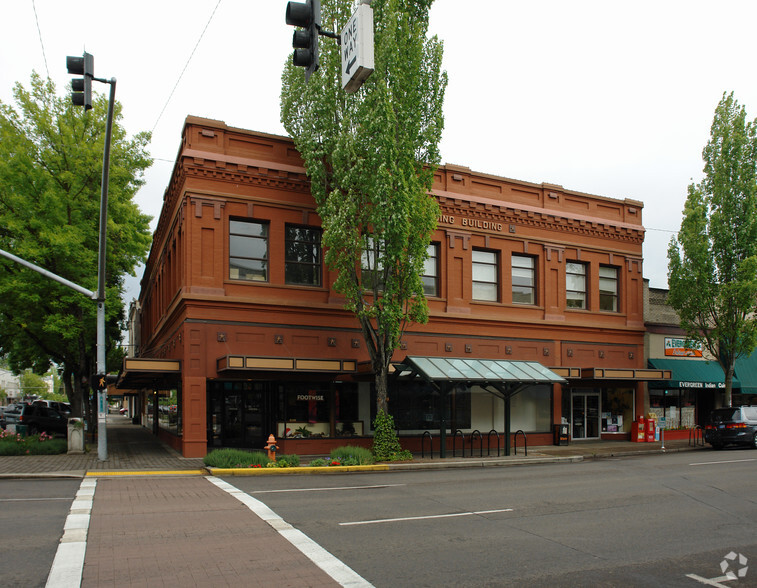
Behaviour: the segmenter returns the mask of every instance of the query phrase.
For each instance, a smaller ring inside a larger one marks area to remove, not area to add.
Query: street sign
[[[373,12],[371,7],[367,4],[360,4],[341,32],[341,47],[342,87],[348,93],[355,93],[374,70],[374,43]]]

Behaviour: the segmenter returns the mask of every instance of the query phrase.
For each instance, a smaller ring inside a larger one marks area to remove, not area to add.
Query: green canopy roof
[[[649,366],[658,369],[672,370],[672,380],[664,382],[658,381],[649,383],[649,387],[673,389],[677,388],[690,389],[724,389],[725,383],[723,371],[718,362],[688,359],[649,358]],[[733,385],[734,389],[740,387],[740,381],[734,376]]]
[[[394,363],[395,369],[399,371],[399,377],[421,377],[427,381],[434,382],[442,381],[484,385],[491,383],[517,383],[542,384],[565,383],[564,379],[537,362],[531,361],[518,361],[460,358],[428,357],[412,357],[408,356],[400,363]]]
[[[754,350],[750,356],[737,359],[735,363],[735,373],[741,385],[741,393],[749,394],[753,394],[757,393],[757,350]]]

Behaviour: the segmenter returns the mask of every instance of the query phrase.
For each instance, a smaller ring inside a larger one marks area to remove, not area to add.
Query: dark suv
[[[36,434],[41,432],[45,432],[51,435],[56,434],[67,435],[67,418],[54,409],[40,404],[32,404],[23,407],[17,421],[17,425],[26,425],[29,434]]]
[[[715,449],[720,449],[727,445],[746,445],[757,449],[757,406],[742,406],[738,407],[716,409],[710,415],[705,428],[705,439]]]

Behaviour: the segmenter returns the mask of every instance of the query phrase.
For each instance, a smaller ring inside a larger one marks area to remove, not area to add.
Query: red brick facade
[[[170,439],[187,457],[205,455],[212,426],[208,415],[207,382],[217,380],[359,380],[359,364],[369,359],[355,318],[343,309],[341,297],[329,288],[334,276],[323,266],[321,286],[287,285],[285,277],[284,243],[286,226],[320,227],[302,160],[290,139],[227,127],[223,122],[188,117],[147,265],[140,295],[140,356],[181,359],[181,431]],[[551,424],[571,419],[570,389],[597,390],[621,387],[631,394],[634,416],[643,412],[644,329],[642,263],[642,203],[572,192],[557,185],[528,183],[474,172],[464,167],[448,165],[438,168],[432,192],[442,209],[433,242],[438,244],[437,295],[429,297],[430,320],[427,325],[410,325],[396,358],[413,355],[535,360],[569,377],[568,387],[555,386],[550,403]],[[231,219],[261,221],[267,229],[267,264],[265,280],[241,280],[229,268]],[[532,263],[532,283],[513,282],[513,263]],[[478,280],[494,301],[474,300],[474,284]],[[543,429],[529,434],[529,443],[549,442],[550,432]],[[585,274],[565,278],[568,262]],[[533,303],[513,300],[514,288],[520,296],[534,296]],[[484,262],[476,266],[472,255],[482,251]],[[582,301],[568,307],[568,296]],[[624,422],[616,434],[630,430]],[[277,403],[275,392],[267,402]]]

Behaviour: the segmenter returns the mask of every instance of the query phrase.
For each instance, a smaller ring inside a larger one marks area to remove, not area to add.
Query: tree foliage
[[[726,387],[726,404],[730,406],[735,359],[751,353],[757,343],[757,152],[757,121],[747,121],[745,108],[737,103],[732,93],[723,96],[716,109],[709,140],[703,151],[704,177],[701,182],[689,186],[682,224],[677,238],[672,239],[669,248],[669,300],[680,316],[681,324],[692,340],[702,342],[710,353],[717,358],[724,371]]]
[[[440,158],[438,147],[443,127],[442,105],[447,79],[442,67],[442,42],[428,36],[428,12],[433,0],[373,0],[375,70],[358,92],[348,95],[341,88],[340,52],[335,42],[321,36],[320,69],[305,82],[302,69],[288,64],[282,76],[281,120],[303,157],[322,223],[326,265],[337,272],[333,288],[345,296],[346,308],[356,313],[376,373],[377,409],[386,411],[386,379],[389,363],[408,322],[427,322],[428,312],[421,277],[429,241],[438,217],[438,205],[428,193]],[[322,2],[322,23],[346,23],[352,8],[348,3],[331,0]]]
[[[108,99],[97,95],[92,111],[72,106],[69,96],[58,97],[54,84],[33,73],[29,90],[17,83],[13,91],[17,109],[0,102],[0,247],[24,259],[88,289],[96,292],[101,174]],[[10,368],[17,373],[29,368],[42,375],[54,362],[63,372],[63,382],[76,414],[81,414],[82,385],[96,366],[96,303],[85,296],[5,258],[0,258],[0,354],[7,357]],[[143,182],[142,175],[152,162],[145,150],[150,134],[141,133],[129,139],[120,123],[120,106],[116,104],[112,137],[106,256],[106,336],[110,361],[117,359],[124,310],[121,298],[125,273],[133,275],[136,265],[144,259],[150,243],[149,217],[141,213],[132,199]]]

